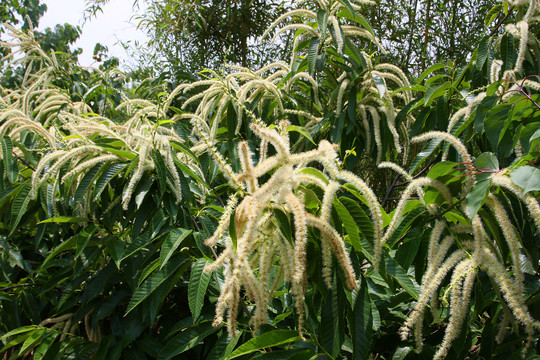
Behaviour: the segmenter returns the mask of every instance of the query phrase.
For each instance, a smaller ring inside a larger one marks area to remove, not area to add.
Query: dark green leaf
[[[176,257],[170,261],[161,269],[153,273],[135,290],[126,310],[125,315],[129,314],[134,308],[140,304],[157,289],[159,285],[166,281],[170,277],[174,275],[179,267],[182,265],[182,271],[192,262],[190,260],[186,260],[181,257]]]
[[[206,259],[202,258],[196,261],[193,265],[190,278],[188,289],[188,300],[190,309],[194,319],[197,319],[199,316],[203,305],[207,287],[211,277],[211,273],[203,271],[205,267],[208,262]]]
[[[471,190],[466,197],[466,205],[470,219],[474,218],[478,211],[484,203],[488,195],[491,184],[491,180],[487,179],[476,182],[473,186]]]
[[[234,351],[228,359],[236,358],[243,355],[250,354],[256,351],[266,348],[274,347],[282,345],[301,340],[301,339],[297,331],[291,330],[274,330],[263,334],[250,340],[243,344]]]
[[[213,327],[210,322],[206,322],[187,328],[167,342],[157,357],[158,360],[168,360],[198,345],[204,338],[218,330],[218,328]]]
[[[417,300],[419,296],[419,287],[414,281],[414,277],[408,275],[394,259],[390,257],[386,257],[386,272],[391,276],[396,279],[398,283],[402,286],[405,291],[410,294],[413,298]]]
[[[161,248],[160,255],[160,264],[161,262],[160,268],[162,268],[167,262],[182,242],[189,234],[191,234],[192,230],[188,230],[180,228],[171,231],[166,238]]]
[[[352,315],[349,319],[349,324],[353,346],[353,360],[367,360],[369,357],[370,350],[372,343],[373,329],[373,317],[371,309],[371,301],[369,297],[367,283],[363,277],[359,289],[354,291],[353,296]]]

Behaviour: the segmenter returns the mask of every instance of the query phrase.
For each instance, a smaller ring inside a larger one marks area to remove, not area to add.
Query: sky
[[[94,46],[97,42],[108,47],[110,56],[116,56],[128,65],[135,65],[135,62],[124,49],[120,42],[134,45],[137,40],[141,47],[147,39],[143,31],[137,29],[138,21],[135,16],[143,11],[142,8],[133,10],[133,0],[110,0],[103,8],[103,13],[99,13],[95,17],[83,24],[83,20],[85,5],[85,0],[41,0],[49,8],[40,21],[38,29],[43,30],[48,27],[52,28],[59,23],[66,23],[81,26],[82,34],[75,46],[83,49],[83,53],[79,57],[79,61],[82,66],[95,66],[99,64],[92,58]]]

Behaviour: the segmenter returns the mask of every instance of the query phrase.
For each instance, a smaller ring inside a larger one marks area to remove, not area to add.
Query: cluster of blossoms
[[[51,85],[54,78],[62,70],[53,55],[45,54],[33,37],[33,31],[22,32],[6,24],[17,42],[1,44],[5,46],[18,47],[23,51],[35,55],[25,57],[20,60],[29,62],[26,66],[30,69],[36,66],[39,70],[28,74],[19,88],[14,90],[2,89],[4,93],[0,100],[0,136],[5,135],[12,139],[23,139],[28,136],[36,136],[35,151],[39,153],[33,166],[30,195],[35,199],[42,185],[46,185],[48,194],[56,194],[63,183],[69,185],[69,194],[75,194],[85,175],[93,168],[100,165],[103,172],[118,163],[117,172],[132,162],[130,180],[122,195],[110,207],[121,201],[125,210],[130,205],[133,193],[145,172],[152,171],[158,166],[166,168],[168,183],[178,203],[182,199],[180,166],[202,179],[202,172],[198,166],[188,155],[173,148],[174,144],[185,142],[170,125],[174,121],[166,117],[170,105],[177,93],[173,91],[161,104],[142,99],[130,99],[122,93],[123,102],[114,109],[127,117],[127,121],[117,121],[94,113],[87,103],[73,101],[67,92]],[[94,197],[88,196],[77,206],[81,217],[88,215],[95,198],[99,196],[99,191]],[[51,201],[52,216],[57,216],[56,202]],[[14,153],[23,159],[19,147],[14,147]]]
[[[241,142],[238,147],[242,169],[238,174],[232,172],[230,168],[224,170],[231,179],[232,185],[240,184],[239,192],[230,199],[213,236],[205,242],[211,247],[219,243],[225,247],[214,263],[207,267],[208,271],[223,266],[225,279],[217,305],[215,322],[216,326],[223,321],[226,311],[229,333],[235,334],[241,288],[256,306],[252,321],[254,328],[267,320],[267,309],[278,283],[283,280],[289,283],[296,300],[295,306],[298,313],[300,332],[303,324],[303,299],[306,283],[306,247],[308,239],[308,226],[320,231],[323,268],[323,276],[327,285],[331,286],[331,275],[332,253],[334,253],[345,275],[347,287],[352,290],[357,286],[356,277],[342,237],[331,224],[330,217],[333,199],[340,186],[339,180],[351,183],[365,196],[371,206],[373,220],[380,227],[380,211],[373,192],[362,180],[350,173],[339,169],[335,147],[326,141],[322,141],[317,149],[297,154],[291,154],[287,128],[288,122],[282,121],[277,129],[270,129],[254,122],[249,127],[261,139],[258,161],[254,165],[254,157],[246,142]],[[324,192],[319,214],[312,214],[305,207],[302,188],[307,185],[316,186]],[[290,241],[281,231],[274,211],[291,214],[294,219],[294,241]],[[310,163],[318,163],[326,170],[318,176],[307,170]],[[235,239],[227,230],[235,209]],[[269,144],[273,147],[276,155],[268,156]],[[279,268],[277,273],[272,271],[276,262]]]

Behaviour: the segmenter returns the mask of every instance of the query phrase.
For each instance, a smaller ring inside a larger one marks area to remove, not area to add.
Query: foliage
[[[206,359],[369,359],[537,357],[540,310],[539,246],[540,216],[539,132],[540,52],[534,29],[540,14],[537,1],[503,3],[485,15],[505,20],[500,33],[482,37],[463,68],[434,63],[412,82],[401,69],[366,51],[384,45],[363,15],[366,2],[320,0],[282,14],[270,24],[263,38],[292,32],[293,46],[288,58],[256,68],[232,65],[222,71],[205,70],[203,79],[170,88],[148,78],[135,88],[125,87],[123,74],[112,68],[90,71],[78,68],[67,58],[60,62],[54,52],[41,48],[32,32],[8,27],[15,40],[1,44],[22,53],[8,60],[25,71],[16,85],[1,88],[0,109],[0,319],[1,355],[6,358],[149,359],[195,358]]]
[[[392,0],[381,0],[375,6],[368,10],[369,18],[376,33],[380,36],[387,51],[383,56],[387,61],[397,65],[409,73],[417,76],[433,63],[451,61],[458,68],[465,66],[476,45],[483,36],[496,30],[498,22],[505,16],[495,6],[499,7],[498,1],[493,0],[471,1],[454,0],[450,1],[424,0],[396,1]]]

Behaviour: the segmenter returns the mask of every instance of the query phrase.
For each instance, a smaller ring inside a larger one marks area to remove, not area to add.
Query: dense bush
[[[3,358],[60,359],[182,359],[295,359],[538,358],[540,315],[539,241],[540,219],[538,162],[540,131],[540,48],[535,28],[540,15],[537,1],[502,2],[485,15],[495,28],[480,40],[465,67],[458,69],[450,63],[432,65],[413,80],[399,67],[380,61],[381,44],[363,14],[368,6],[363,1],[321,0],[278,16],[264,36],[266,40],[292,30],[295,44],[289,58],[255,69],[231,65],[219,71],[203,71],[201,79],[175,87],[146,78],[133,88],[117,69],[85,70],[74,65],[70,57],[41,49],[32,32],[7,26],[14,41],[1,43],[12,50],[9,65],[22,75],[0,90],[0,175],[0,329]],[[379,51],[368,54],[359,45],[368,42]]]

